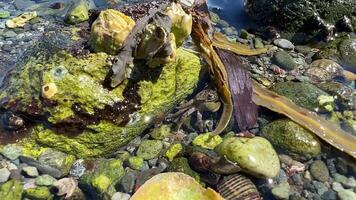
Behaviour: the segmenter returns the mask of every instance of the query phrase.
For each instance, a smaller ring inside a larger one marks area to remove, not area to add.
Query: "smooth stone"
[[[58,181],[57,180],[51,176],[46,174],[42,175],[36,178],[35,180],[35,184],[39,186],[52,186],[54,182]]]
[[[346,176],[336,173],[333,175],[334,180],[337,182],[341,183],[346,182],[347,178]]]
[[[264,126],[262,129],[263,136],[267,138],[274,146],[284,150],[286,154],[290,155],[292,157],[297,160],[301,160],[308,159],[312,158],[320,154],[321,150],[321,145],[317,138],[309,131],[304,128],[298,124],[288,119],[279,119],[281,120],[276,120]]]
[[[221,154],[219,155],[225,156],[231,161],[235,163],[241,167],[244,172],[252,175],[256,177],[266,178],[267,177],[276,177],[280,169],[280,162],[276,152],[269,141],[264,138],[260,137],[247,138],[235,137],[230,137],[225,139],[215,150]]]
[[[21,182],[16,180],[11,180],[5,183],[0,186],[0,199],[3,200],[21,200],[22,198],[23,186]]]
[[[288,180],[288,178],[284,170],[282,169],[281,168],[278,174],[274,179],[277,183],[278,184],[285,182],[289,181]]]
[[[180,158],[176,158],[170,163],[172,164],[168,167],[167,171],[172,172],[181,172],[186,174],[192,177],[198,182],[200,182],[200,177],[198,173],[191,169],[191,168],[188,162],[188,159],[184,157],[178,157]]]
[[[297,65],[292,56],[287,53],[288,52],[282,51],[278,51],[276,52],[275,52],[272,58],[272,63],[275,64],[280,67],[286,70],[292,70],[296,68],[297,66]]]
[[[333,182],[332,185],[332,189],[337,192],[342,191],[340,190],[344,190],[344,189],[341,184],[337,182]]]
[[[26,197],[30,199],[37,200],[46,200],[51,199],[52,194],[50,193],[49,188],[45,187],[38,187],[34,188],[30,188],[25,190],[24,193],[24,197]]]
[[[4,183],[5,182],[9,179],[11,172],[6,168],[1,168],[0,171],[0,183]]]
[[[28,166],[26,167],[25,167],[22,169],[27,175],[31,177],[35,177],[39,176],[39,173],[36,167]]]
[[[10,12],[6,11],[0,11],[0,19],[4,19],[10,17]]]
[[[296,47],[295,45],[295,50],[299,53],[301,53],[305,55],[311,52],[312,48],[311,50],[311,47],[308,46],[298,45]]]
[[[343,190],[338,191],[338,196],[340,199],[341,200],[356,200],[356,193],[351,190],[347,190],[343,189]]]
[[[111,200],[129,200],[131,196],[128,194],[120,192],[116,192],[111,198]]]
[[[274,187],[273,187],[271,191],[273,195],[276,199],[287,200],[289,197],[290,190],[290,186],[289,186],[288,182],[284,182],[280,184],[279,184]]]
[[[14,160],[18,158],[19,158],[19,157],[22,153],[22,148],[16,145],[11,144],[7,144],[9,145],[4,146],[1,151],[1,154],[10,160]]]
[[[325,200],[337,200],[337,193],[334,191],[330,189],[322,195],[321,196],[322,199]]]
[[[355,177],[348,177],[346,181],[342,183],[345,188],[354,188],[352,189],[356,188],[356,182]]]
[[[38,161],[42,164],[50,166],[55,168],[61,171],[62,173],[61,177],[62,176],[64,176],[68,175],[72,165],[74,163],[75,159],[75,157],[59,151],[52,149],[48,149],[39,156]]]
[[[17,169],[12,169],[14,170],[10,170],[10,179],[13,179],[21,181],[25,178],[24,177],[21,172],[21,170]]]
[[[326,165],[323,161],[319,160],[315,160],[311,165],[309,169],[312,176],[317,180],[324,182],[328,181],[330,176],[329,173],[328,169]]]
[[[284,49],[288,50],[292,50],[294,49],[294,45],[289,40],[285,39],[275,39],[273,43],[277,46]]]
[[[139,147],[136,154],[139,157],[144,158],[142,159],[149,160],[158,157],[163,147],[163,145],[161,141],[159,140],[145,140],[144,142],[143,140]]]
[[[41,163],[37,161],[32,158],[23,156],[21,156],[20,159],[22,162],[35,167],[43,174],[48,174],[56,178],[60,178],[61,177],[63,173],[61,171],[56,168],[52,167],[48,165],[41,164]]]
[[[350,38],[352,39],[347,39],[341,42],[341,43],[339,46],[340,55],[341,55],[343,63],[346,65],[347,69],[354,72],[355,74],[356,70],[356,38]]]
[[[260,49],[264,48],[264,45],[261,38],[256,37],[254,40],[254,46],[256,49]]]

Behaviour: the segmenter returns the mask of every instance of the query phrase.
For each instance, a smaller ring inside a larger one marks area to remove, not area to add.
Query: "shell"
[[[251,180],[244,176],[240,174],[235,174],[225,177],[217,186],[217,190],[220,194],[223,197],[227,200],[262,200],[258,191],[256,187],[252,182]]]

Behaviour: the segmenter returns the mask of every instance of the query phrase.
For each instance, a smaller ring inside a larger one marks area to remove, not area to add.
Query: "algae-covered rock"
[[[137,151],[137,156],[147,160],[153,159],[158,157],[163,147],[163,145],[161,141],[159,140],[144,140],[140,145]]]
[[[35,11],[33,12],[26,12],[20,15],[19,16],[12,19],[6,21],[6,26],[9,28],[13,28],[24,27],[27,22],[36,17],[37,17],[37,12]]]
[[[303,82],[281,82],[274,85],[270,88],[270,89],[280,95],[285,96],[288,98],[293,102],[298,105],[308,109],[314,111],[318,110],[320,106],[319,103],[318,97],[323,96],[328,96],[328,94],[315,86],[309,83]]]
[[[282,120],[277,120],[270,123],[263,127],[262,131],[264,136],[276,147],[283,149],[286,153],[298,159],[309,159],[318,155],[321,151],[321,146],[318,140],[312,133],[296,123],[288,119],[280,119]]]
[[[124,176],[124,170],[122,166],[122,160],[112,159],[110,160],[98,160],[94,162],[94,169],[86,172],[80,179],[79,184],[81,188],[89,194],[90,194],[93,199],[100,199],[107,194],[111,196],[116,192],[115,187],[116,183]]]
[[[34,188],[30,188],[25,190],[24,193],[24,197],[26,197],[30,199],[37,200],[47,200],[51,199],[52,195],[49,190],[49,188],[45,187],[38,187]]]
[[[213,135],[210,133],[206,133],[198,136],[192,141],[193,145],[208,149],[213,149],[217,146],[222,142],[222,138],[218,135]]]
[[[70,171],[71,167],[75,160],[75,158],[73,155],[69,155],[59,151],[57,151],[53,149],[48,149],[41,154],[38,159],[41,164],[47,165],[55,168],[61,171],[62,175],[63,176],[68,175],[69,171]]]
[[[159,140],[159,139],[161,140],[167,137],[171,134],[171,126],[169,125],[162,125],[160,126],[155,128],[148,134],[150,134],[152,138]]]
[[[287,52],[283,51],[279,51],[275,53],[272,59],[273,63],[286,70],[292,70],[296,68],[297,66],[296,62],[294,61],[292,56],[290,56]]]
[[[166,151],[165,155],[171,163],[175,157],[182,152],[183,148],[182,144],[178,143],[176,144],[171,145],[167,151]]]
[[[11,180],[5,183],[0,186],[0,199],[5,199],[3,200],[8,199],[15,200],[21,200],[23,190],[23,186],[21,182],[17,180]]]
[[[260,177],[264,178],[277,176],[280,169],[280,164],[278,156],[269,141],[261,137],[248,138],[232,137],[224,139],[224,140],[216,149],[221,155],[226,156],[226,158],[240,166],[243,171],[256,177]]]
[[[93,49],[97,52],[105,52],[109,54],[116,55],[119,49],[122,45],[124,41],[134,26],[136,22],[128,16],[116,10],[108,9],[101,12],[98,17],[93,23],[91,29],[90,44]]]
[[[150,179],[136,191],[130,200],[156,200],[160,199],[171,200],[224,200],[220,195],[210,188],[206,189],[204,188],[197,182],[191,177],[185,174],[181,173],[175,173],[172,172],[168,173],[162,173],[155,176]]]
[[[85,21],[89,19],[89,4],[87,0],[79,0],[77,1],[73,1],[73,5],[69,8],[68,12],[65,18],[66,18],[66,22],[70,24],[76,24]]]
[[[198,80],[201,67],[199,57],[182,49],[177,50],[176,59],[172,62],[152,71],[146,72],[147,68],[138,66],[134,68],[136,76],[129,80],[125,80],[121,85],[113,89],[107,89],[104,84],[107,76],[111,69],[111,64],[107,62],[109,56],[104,53],[95,53],[82,56],[78,58],[68,53],[73,41],[69,41],[72,35],[51,32],[46,35],[37,46],[33,47],[18,64],[16,69],[6,78],[7,82],[0,89],[1,108],[18,113],[35,123],[28,137],[23,140],[22,144],[27,148],[26,152],[39,154],[34,148],[43,146],[52,148],[81,157],[90,157],[103,155],[115,151],[119,147],[126,143],[146,129],[154,120],[156,116],[166,112],[192,92]],[[42,95],[50,89],[45,86],[50,83],[56,86],[56,92],[51,95]]]
[[[192,177],[198,182],[200,182],[200,177],[198,173],[192,170],[190,166],[189,167],[188,159],[184,157],[174,158],[173,160],[167,170],[167,171],[172,172],[181,172],[188,175]]]
[[[138,170],[142,169],[143,165],[144,167],[144,162],[143,158],[136,156],[132,156],[134,157],[130,157],[128,160],[129,166],[133,169]]]

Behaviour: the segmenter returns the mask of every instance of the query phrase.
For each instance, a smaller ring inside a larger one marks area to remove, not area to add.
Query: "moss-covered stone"
[[[146,140],[142,142],[139,147],[136,154],[137,156],[142,158],[146,160],[149,160],[158,157],[160,153],[163,148],[163,145],[161,141],[159,140]]]
[[[156,115],[166,112],[188,95],[196,85],[201,67],[199,57],[182,49],[178,49],[175,61],[162,67],[154,80],[140,77],[135,78],[136,86],[130,85],[128,80],[124,81],[121,85],[111,90],[103,86],[106,76],[111,69],[111,65],[106,60],[110,57],[104,53],[90,54],[78,58],[69,54],[67,50],[74,41],[68,41],[71,37],[67,34],[55,34],[43,39],[39,45],[40,49],[36,47],[32,48],[18,64],[16,69],[7,80],[7,84],[0,90],[1,108],[24,114],[29,118],[34,118],[38,123],[33,128],[29,137],[22,141],[27,156],[32,154],[36,157],[43,152],[43,147],[49,147],[81,157],[90,157],[103,155],[112,152],[139,134],[151,124]],[[129,98],[130,103],[136,101],[137,105],[132,105],[133,110],[111,114],[113,105],[123,102],[125,98]],[[123,92],[131,87],[137,96],[124,97]],[[119,122],[108,116],[101,118],[105,113],[117,116]],[[125,125],[125,122],[131,118],[131,122]],[[101,115],[96,113],[102,111]]]
[[[204,133],[206,134],[201,134],[195,138],[194,139],[192,143],[193,143],[193,145],[208,149],[213,149],[217,146],[223,141],[221,137],[218,135],[213,135],[210,133]]]
[[[70,7],[68,12],[66,16],[66,22],[70,24],[76,24],[85,21],[89,19],[89,2],[86,0],[80,0],[76,1],[72,1],[74,2],[72,6]]]
[[[75,156],[71,155],[52,149],[48,149],[42,153],[39,157],[39,162],[46,165],[53,167],[60,170],[62,172],[62,176],[67,176],[75,160]]]
[[[122,160],[112,159],[110,160],[98,160],[94,162],[94,169],[86,172],[80,179],[79,183],[81,188],[86,192],[91,195],[92,199],[100,199],[106,194],[111,196],[116,192],[115,187],[116,183],[122,178],[124,174],[124,170],[122,166]]]
[[[310,132],[304,128],[292,121],[288,119],[280,119],[282,120],[277,120],[270,123],[263,127],[262,131],[264,136],[275,146],[284,150],[288,154],[292,156],[297,159],[309,159],[318,155],[321,151],[321,146],[317,138]]]
[[[5,183],[0,186],[0,199],[4,199],[5,200],[9,199],[14,200],[21,200],[23,190],[23,186],[20,181],[15,180],[11,180]]]
[[[182,152],[183,148],[182,144],[178,143],[176,144],[171,145],[167,151],[166,151],[165,155],[171,163],[175,157]]]
[[[161,140],[167,137],[171,134],[171,126],[169,125],[162,125],[160,126],[155,128],[148,134],[150,134],[152,138],[159,140]]]
[[[144,165],[144,161],[143,158],[136,156],[132,156],[134,157],[130,157],[128,160],[129,166],[133,169],[137,170],[141,170]]]
[[[222,156],[226,156],[226,158],[235,163],[246,173],[250,174],[256,177],[260,177],[264,178],[277,176],[280,169],[280,164],[278,156],[271,144],[270,145],[269,141],[261,137],[246,138],[238,137],[229,137],[224,140],[216,149]]]
[[[171,163],[167,170],[167,171],[172,172],[181,172],[186,174],[192,177],[198,182],[200,182],[200,178],[199,174],[191,169],[188,162],[188,159],[184,157],[178,157],[180,158],[175,158]]]
[[[320,109],[320,107],[318,97],[323,96],[328,96],[328,94],[315,86],[309,83],[303,82],[281,82],[272,86],[270,89],[280,95],[285,96],[291,100],[293,102],[298,105],[313,111]]]
[[[292,70],[296,68],[297,66],[297,65],[292,56],[290,55],[285,51],[279,51],[274,54],[272,59],[273,63],[286,70]]]
[[[26,197],[30,199],[37,200],[49,200],[53,198],[52,195],[47,187],[38,187],[34,188],[30,188],[25,190],[24,193],[24,197]]]

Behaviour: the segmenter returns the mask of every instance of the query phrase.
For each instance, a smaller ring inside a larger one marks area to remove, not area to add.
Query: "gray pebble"
[[[322,195],[321,196],[322,199],[325,200],[337,200],[337,193],[334,191],[329,189],[329,190]]]
[[[323,183],[316,181],[314,181],[312,182],[315,188],[317,193],[319,194],[317,195],[321,195],[328,191],[328,189]]]
[[[26,173],[24,174],[28,175],[30,177],[35,177],[39,176],[39,173],[36,167],[28,166],[25,167],[21,169]]]
[[[5,182],[9,179],[10,175],[10,171],[6,168],[1,168],[0,171],[0,183],[4,183]]]
[[[111,200],[129,200],[131,196],[129,194],[118,192],[116,192],[116,194],[115,192],[111,198]]]
[[[275,39],[273,43],[277,46],[284,49],[288,50],[292,50],[294,49],[294,45],[288,40],[284,39]]]
[[[137,177],[135,173],[131,172],[129,172],[125,174],[121,179],[119,185],[119,189],[124,192],[127,193],[132,193],[135,183]]]

